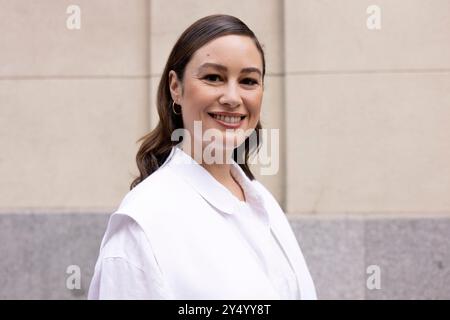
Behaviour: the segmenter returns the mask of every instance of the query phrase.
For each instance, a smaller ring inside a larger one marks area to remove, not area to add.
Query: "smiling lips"
[[[208,113],[211,117],[224,126],[230,128],[237,128],[241,125],[242,121],[246,116],[247,115],[239,114],[219,113]]]

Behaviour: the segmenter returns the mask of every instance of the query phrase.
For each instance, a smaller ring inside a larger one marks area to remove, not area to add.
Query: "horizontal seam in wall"
[[[0,76],[0,81],[5,80],[87,80],[110,79],[125,80],[132,79],[150,79],[150,75],[68,75],[64,76],[54,75],[44,75],[42,76]]]
[[[321,70],[308,70],[291,72],[287,72],[286,75],[339,75],[346,74],[350,75],[355,74],[420,74],[426,73],[424,74],[431,73],[450,73],[450,69],[396,69],[398,70],[392,69],[376,69],[372,70]]]

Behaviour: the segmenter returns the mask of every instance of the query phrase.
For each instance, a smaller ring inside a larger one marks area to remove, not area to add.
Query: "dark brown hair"
[[[196,51],[209,42],[217,38],[227,35],[241,35],[250,37],[254,42],[258,50],[261,54],[263,67],[263,81],[265,73],[265,59],[262,47],[255,35],[246,24],[239,19],[229,15],[216,14],[204,17],[195,22],[184,31],[175,44],[170,54],[159,83],[157,94],[157,108],[159,116],[159,122],[155,128],[136,142],[143,141],[136,156],[136,160],[140,175],[131,183],[130,190],[136,186],[160,167],[168,157],[173,146],[179,143],[179,141],[171,141],[172,132],[177,129],[184,128],[181,115],[176,115],[172,110],[172,100],[169,85],[169,71],[174,70],[178,78],[182,81],[186,66]],[[244,152],[238,152],[237,147],[233,153],[233,158],[243,170],[250,180],[255,179],[248,165],[249,156],[254,152],[258,152],[261,143],[261,139],[259,131],[262,127],[259,120],[254,131],[257,139],[246,139],[243,144]]]

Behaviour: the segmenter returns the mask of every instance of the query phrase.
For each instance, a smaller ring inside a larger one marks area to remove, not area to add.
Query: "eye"
[[[241,81],[248,85],[257,85],[258,83],[258,81],[254,79],[250,78],[246,78]]]
[[[218,82],[215,80],[221,80],[221,79],[220,75],[214,74],[208,74],[210,75],[206,75],[203,79],[205,79],[212,82]]]

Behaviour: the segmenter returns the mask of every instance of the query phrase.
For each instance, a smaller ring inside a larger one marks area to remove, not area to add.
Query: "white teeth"
[[[229,123],[237,123],[242,119],[239,117],[234,117],[219,115],[213,114],[213,117],[221,121],[223,121]]]

